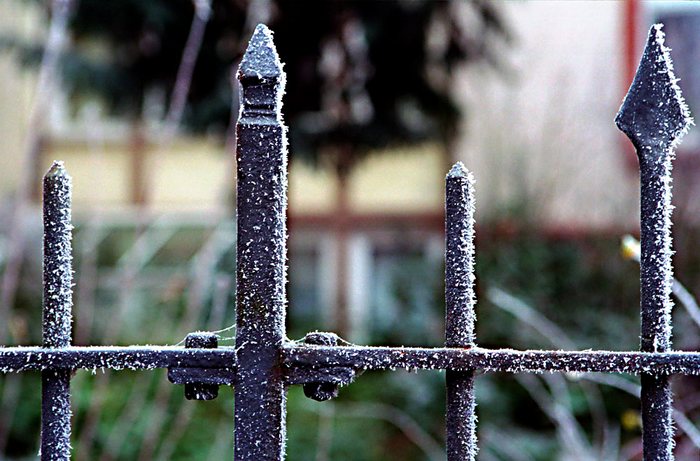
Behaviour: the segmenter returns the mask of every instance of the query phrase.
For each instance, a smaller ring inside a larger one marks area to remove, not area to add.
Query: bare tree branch
[[[30,199],[36,173],[40,163],[41,145],[46,130],[46,115],[55,92],[58,72],[59,60],[64,51],[67,41],[67,26],[73,6],[73,0],[52,0],[51,5],[51,16],[48,35],[41,62],[35,96],[27,128],[27,137],[25,141],[23,163],[11,218],[9,223],[8,254],[0,289],[0,329],[5,330],[8,324],[8,318],[14,303],[20,275],[25,244],[25,236],[23,222]],[[13,337],[10,329],[0,333]]]

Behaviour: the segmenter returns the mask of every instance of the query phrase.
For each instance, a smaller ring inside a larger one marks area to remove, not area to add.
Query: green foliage
[[[495,285],[523,300],[561,328],[581,348],[636,349],[638,325],[638,268],[618,257],[618,237],[590,237],[575,239],[554,239],[531,233],[505,237],[480,229],[477,259],[478,285],[478,344],[491,347],[553,348],[551,341],[489,301],[485,290]],[[96,374],[79,371],[72,382],[73,394],[75,459],[95,459],[108,452],[111,460],[138,459],[147,450],[153,450],[153,460],[171,451],[170,459],[217,459],[230,456],[232,444],[232,392],[222,387],[219,398],[211,402],[187,402],[180,387],[168,383],[163,372],[105,372],[96,369]],[[397,422],[397,415],[416,424],[438,447],[444,445],[444,372],[368,372],[350,386],[342,389],[340,398],[331,403],[311,402],[296,388],[290,390],[288,405],[288,459],[313,459],[317,450],[326,446],[330,459],[359,460],[384,459],[423,460],[429,457]],[[193,318],[185,283],[178,275],[189,273],[182,268],[168,271],[167,282],[148,283],[155,275],[155,265],[183,261],[192,254],[193,242],[209,237],[209,231],[187,230],[176,233],[140,273],[136,285],[120,287],[135,294],[126,305],[118,293],[98,292],[92,343],[104,342],[107,328],[119,321],[117,344],[178,341],[191,328],[184,325],[192,317],[198,329],[204,327],[214,314],[214,295],[210,290],[200,311]],[[547,461],[559,460],[562,451],[556,425],[532,398],[531,391],[511,375],[491,374],[477,378],[477,396],[482,450],[500,459],[512,459],[498,442],[506,433],[511,445],[528,459]],[[442,268],[410,254],[401,259],[389,280],[384,280],[396,295],[391,301],[401,319],[369,332],[369,343],[440,345],[443,334],[430,325],[442,323]],[[3,378],[2,385],[19,380],[17,405],[5,456],[13,460],[35,453],[39,422],[39,375]],[[567,406],[592,442],[601,423],[590,405],[591,383],[567,378]],[[607,386],[596,386],[605,406],[604,422],[619,426],[626,413],[638,411],[638,399]],[[104,240],[104,245],[125,247],[134,234],[126,229]],[[114,271],[116,253],[99,252],[104,276]],[[295,305],[291,305],[289,331],[308,331],[309,327],[293,315]],[[230,255],[222,252],[216,271],[231,272]],[[638,428],[623,428],[622,441],[639,438]],[[83,438],[91,423],[94,435],[87,447]],[[234,321],[230,308],[219,327]],[[99,419],[90,421],[87,414],[99,408]],[[39,312],[39,302],[35,293],[32,311]],[[415,284],[428,281],[430,285],[415,290]],[[76,268],[82,268],[79,251]],[[410,312],[420,312],[412,322]]]
[[[638,348],[638,337],[628,333],[638,328],[638,307],[639,287],[638,274],[633,264],[619,257],[619,241],[618,237],[547,238],[536,232],[527,232],[514,237],[506,237],[505,241],[496,235],[478,237],[477,278],[480,289],[490,286],[499,287],[535,306],[536,310],[561,328],[582,347],[623,349],[628,350]],[[482,295],[479,305],[478,336],[482,344],[491,346],[552,347],[545,338],[540,338],[532,345],[532,330],[516,326],[518,322],[511,315],[495,310]]]
[[[107,2],[96,0],[79,1],[70,24],[70,31],[73,41],[72,52],[68,54],[64,67],[65,82],[76,103],[84,96],[96,96],[103,100],[111,113],[137,119],[141,114],[144,99],[149,91],[158,90],[171,94],[194,13],[193,1],[187,0],[156,0],[145,2],[134,0],[122,0]],[[222,119],[213,117],[197,124],[203,113],[212,113],[212,107],[224,100],[230,105],[231,95],[229,77],[231,64],[240,57],[245,9],[239,2],[218,1],[213,3],[213,10],[199,56],[188,99],[189,107],[187,122],[195,129],[202,130],[212,126],[222,132],[227,124],[227,115]]]
[[[487,347],[558,348],[550,339],[492,303],[485,294],[489,287],[499,287],[527,302],[539,313],[556,324],[580,348],[636,349],[638,345],[638,267],[619,256],[619,237],[583,236],[576,238],[552,238],[533,232],[504,235],[480,229],[477,256],[478,291],[478,344]],[[353,408],[364,403],[383,403],[400,409],[440,444],[444,444],[444,374],[429,372],[409,373],[397,371],[390,373],[367,373],[351,386],[341,390],[341,397],[334,403],[333,434],[330,459],[393,459],[424,460],[428,457],[404,432],[385,420],[380,424],[382,437],[376,438],[378,421],[355,427]],[[513,452],[525,459],[548,461],[566,459],[567,449],[557,437],[558,424],[544,412],[527,387],[510,374],[488,374],[477,378],[477,394],[482,450],[499,459],[513,459]],[[397,318],[391,317],[385,324],[372,318],[368,342],[374,344],[440,345],[442,338],[442,326],[437,334],[431,323],[443,317],[442,292],[442,267],[432,265],[413,254],[396,260],[396,270],[389,280],[381,280],[393,290],[392,309],[402,312]],[[556,401],[568,409],[594,449],[601,448],[601,429],[605,423],[619,428],[625,414],[638,412],[639,399],[615,388],[593,384],[573,376],[564,379],[567,401]],[[313,459],[317,442],[308,432],[313,432],[318,438],[320,406],[329,404],[298,403],[293,399],[302,398],[298,392],[290,394],[290,459]],[[622,427],[622,443],[639,438],[638,427]],[[430,285],[433,295],[427,298],[414,285]],[[346,443],[356,448],[349,454],[342,450]],[[415,311],[423,321],[409,321]],[[294,306],[290,306],[291,321],[294,326]],[[549,390],[549,383],[541,381],[542,389]],[[600,415],[597,405],[604,405],[604,414]],[[503,446],[504,436],[508,439],[507,450]]]
[[[580,348],[636,349],[638,338],[638,268],[618,256],[619,239],[615,236],[555,239],[532,233],[503,236],[480,229],[477,258],[478,286],[478,344],[491,347],[554,348],[552,341],[488,300],[487,289],[495,285],[529,303],[536,311],[556,323]],[[233,410],[231,389],[221,388],[219,398],[211,402],[187,402],[180,387],[168,383],[164,372],[114,372],[97,370],[95,375],[80,370],[72,381],[75,459],[96,459],[108,452],[110,460],[137,459],[151,449],[155,459],[169,451],[173,460],[225,458],[232,450]],[[429,459],[423,448],[417,444],[400,420],[413,422],[438,447],[444,446],[444,372],[368,372],[342,391],[339,400],[319,404],[306,399],[299,388],[290,389],[288,404],[288,459],[314,459],[318,450],[326,446],[330,459],[357,460],[400,459],[410,461]],[[189,273],[183,266],[166,271],[166,283],[157,277],[156,266],[186,260],[196,242],[211,236],[208,230],[177,232],[157,253],[132,286],[117,285],[117,293],[98,292],[92,343],[105,341],[105,328],[118,323],[116,344],[165,342],[174,344],[191,328],[183,326],[187,318],[195,318],[195,328],[203,328],[214,314],[213,287],[208,287],[203,305],[192,310],[182,277]],[[567,450],[556,437],[558,427],[533,398],[532,389],[508,374],[487,374],[476,379],[481,449],[499,459],[512,459],[501,442],[505,436],[509,447],[527,459],[549,461],[561,460]],[[431,326],[442,318],[442,267],[410,254],[397,260],[397,269],[386,282],[395,292],[394,306],[407,320],[415,310],[426,320],[397,322],[369,333],[369,343],[440,345],[442,326]],[[563,402],[592,443],[598,443],[601,420],[590,403],[591,396],[604,402],[603,423],[622,427],[622,442],[639,438],[638,428],[620,424],[629,412],[638,412],[638,399],[608,386],[595,386],[574,376],[564,379],[566,398]],[[6,456],[15,460],[35,453],[39,422],[39,374],[5,377],[0,383],[2,393],[13,380],[19,392]],[[125,229],[104,240],[104,245],[127,248],[137,235]],[[212,262],[218,274],[232,271],[229,249]],[[114,268],[116,253],[100,252],[106,279]],[[294,316],[296,305],[290,306],[290,330],[305,331],[305,324]],[[219,327],[233,322],[233,293],[229,290],[229,308]],[[428,297],[413,285],[431,280]],[[126,290],[135,295],[128,304],[119,292]],[[100,417],[92,423],[87,415],[99,409]],[[80,437],[94,429],[87,447]],[[543,389],[550,389],[548,382],[536,378]],[[83,267],[79,251],[76,268]],[[39,313],[38,303],[30,309]]]

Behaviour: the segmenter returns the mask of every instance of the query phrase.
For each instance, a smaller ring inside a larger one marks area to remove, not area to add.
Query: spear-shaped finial
[[[673,277],[671,259],[671,163],[676,145],[693,122],[678,86],[668,48],[664,44],[664,36],[661,23],[651,27],[648,40],[634,80],[615,120],[616,124],[629,138],[637,150],[640,167],[641,256],[640,260],[641,310],[641,350],[645,352],[668,352],[671,348],[671,317],[672,303],[670,296]],[[641,388],[644,460],[673,461],[672,396],[668,375],[642,374]]]
[[[615,121],[619,129],[624,132],[636,147],[640,156],[668,155],[670,148],[674,147],[693,122],[686,104],[683,98],[675,76],[669,48],[665,46],[665,37],[662,24],[654,24],[650,30],[646,46],[634,79],[617,115]],[[665,150],[658,150],[654,148],[662,148]]]

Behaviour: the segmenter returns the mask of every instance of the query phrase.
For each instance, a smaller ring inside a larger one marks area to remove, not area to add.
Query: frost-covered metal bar
[[[509,349],[457,348],[405,348],[350,346],[313,346],[287,342],[281,350],[285,376],[289,376],[293,384],[311,382],[330,372],[323,370],[331,367],[376,370],[397,368],[437,370],[452,368],[460,370],[475,369],[490,372],[616,372],[634,374],[655,371],[668,374],[700,375],[700,352],[672,352],[664,353],[588,351],[549,351],[545,350],[523,351]],[[235,347],[221,347],[214,349],[189,349],[171,346],[73,347],[61,349],[46,349],[38,347],[14,347],[0,348],[0,373],[35,371],[60,367],[91,370],[150,370],[160,368],[190,368],[232,370],[237,368]]]
[[[43,347],[52,349],[69,347],[71,342],[72,302],[71,193],[71,179],[64,168],[62,162],[55,162],[43,178],[43,222],[44,226],[43,251]],[[59,364],[61,368],[46,369],[42,371],[41,461],[66,461],[70,459],[71,412],[70,399],[70,370]]]
[[[174,384],[183,384],[186,386],[192,386],[195,392],[189,392],[186,390],[186,398],[190,400],[210,400],[218,397],[218,386],[222,385],[235,386],[235,368],[168,368],[168,380]],[[206,386],[211,386],[216,389],[217,393],[199,394],[196,393],[197,389]]]
[[[11,373],[56,368],[98,370],[104,369],[121,370],[150,370],[160,368],[181,368],[224,369],[236,370],[236,353],[234,347],[222,347],[214,349],[189,349],[184,347],[166,346],[134,346],[116,347],[104,346],[96,347],[74,346],[60,349],[47,349],[39,347],[0,347],[0,373]]]
[[[446,215],[445,219],[446,239],[445,293],[446,309],[446,335],[445,346],[450,347],[469,347],[475,344],[475,306],[476,298],[474,292],[474,197],[473,176],[466,169],[462,163],[458,161],[446,176]],[[474,369],[458,370],[448,369],[446,373],[446,419],[447,457],[448,461],[475,461],[478,449],[476,431],[476,404],[474,392]]]
[[[263,25],[258,25],[241,62],[238,74],[241,87],[241,111],[237,126],[238,196],[237,213],[237,325],[236,346],[238,353],[238,368],[235,391],[235,459],[257,461],[282,460],[284,456],[285,430],[285,388],[279,364],[279,350],[285,338],[284,328],[286,300],[286,241],[287,173],[286,128],[282,122],[281,102],[285,81],[285,76],[272,39],[272,33]]]
[[[671,287],[673,279],[671,261],[671,165],[675,147],[692,122],[675,77],[669,51],[664,44],[664,35],[661,24],[651,27],[646,46],[633,82],[616,118],[616,124],[631,140],[637,151],[640,167],[641,205],[641,350],[647,352],[668,352],[671,348]],[[642,411],[644,460],[664,461],[673,459],[672,398],[669,377],[655,369],[653,373],[642,375]]]
[[[700,375],[700,352],[647,353],[642,352],[580,351],[515,350],[509,349],[492,350],[475,347],[469,349],[459,348],[407,348],[352,346],[302,346],[290,343],[282,349],[283,362],[288,369],[298,367],[316,369],[327,367],[349,367],[361,370],[407,369],[411,370],[426,369],[435,370],[452,369],[461,370],[476,369],[488,372],[506,372],[510,373],[531,372],[610,372],[636,374],[648,373]]]

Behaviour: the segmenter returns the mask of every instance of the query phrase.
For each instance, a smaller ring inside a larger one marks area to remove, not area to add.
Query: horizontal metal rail
[[[301,383],[297,370],[318,370],[330,368],[350,368],[358,370],[379,370],[403,368],[413,370],[475,369],[487,372],[615,372],[633,374],[646,373],[700,375],[700,352],[678,352],[652,353],[632,351],[628,352],[593,350],[578,351],[528,350],[469,348],[437,348],[342,346],[314,346],[288,342],[281,348],[282,362],[288,375],[294,375],[293,384]],[[145,370],[161,368],[198,368],[235,370],[237,365],[235,347],[221,347],[214,349],[190,349],[172,346],[74,347],[56,349],[33,347],[12,347],[0,348],[0,372],[7,373],[60,368],[79,369]]]
[[[54,349],[35,347],[12,347],[0,348],[0,372],[22,372],[26,371],[58,368],[79,369],[145,370],[161,368],[224,368],[235,369],[237,361],[235,349],[225,347],[214,349],[193,349],[182,347],[169,346],[85,347],[74,346],[65,348]]]
[[[548,351],[544,350],[522,351],[510,349],[458,348],[402,348],[380,347],[342,346],[338,347],[286,345],[283,349],[284,365],[290,368],[344,367],[367,370],[394,369],[404,368],[409,370],[426,369],[441,370],[445,369],[460,370],[476,369],[488,372],[507,372],[511,373],[528,372],[616,372],[632,374],[646,373],[700,375],[700,352],[679,352],[657,353],[598,351]]]

